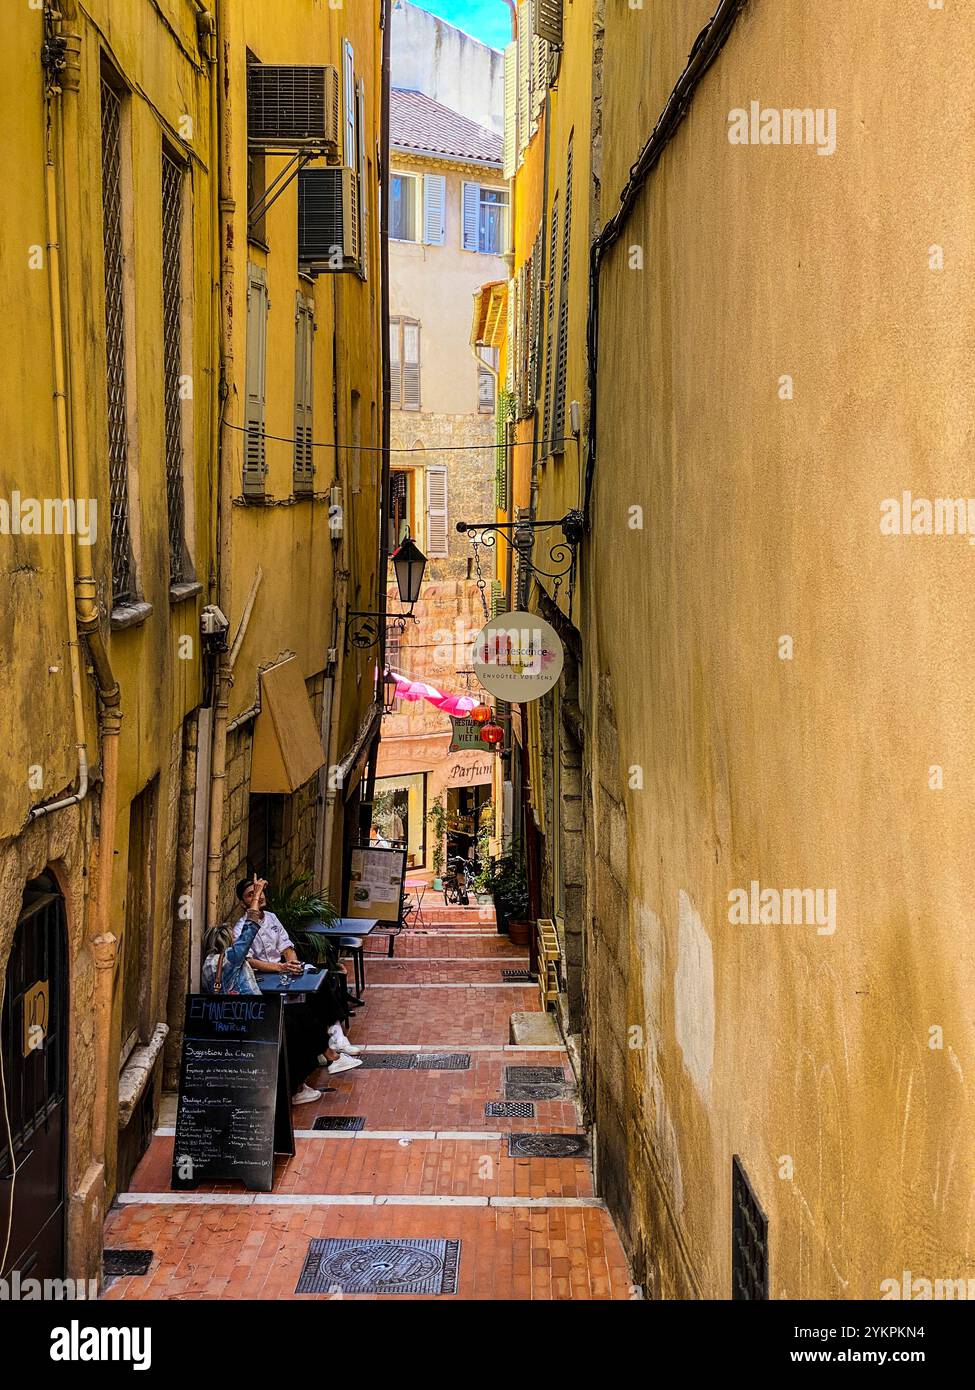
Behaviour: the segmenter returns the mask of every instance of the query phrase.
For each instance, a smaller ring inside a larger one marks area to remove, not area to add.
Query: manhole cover
[[[148,1273],[154,1253],[150,1250],[106,1248],[103,1252],[103,1270],[105,1277],[122,1276],[141,1276]]]
[[[509,982],[534,982],[535,978],[530,971],[520,970],[501,970],[502,979]]]
[[[485,1104],[485,1117],[504,1117],[533,1118],[535,1114],[535,1106],[529,1101],[495,1101]]]
[[[455,1294],[457,1289],[461,1242],[456,1240],[430,1239],[388,1240],[314,1239],[309,1242],[308,1253],[295,1293]]]
[[[360,1060],[364,1068],[401,1069],[414,1069],[416,1060],[416,1054],[406,1053],[374,1053],[366,1052],[361,1055]]]
[[[415,1061],[415,1069],[426,1070],[466,1070],[470,1068],[471,1059],[470,1054],[417,1054]]]
[[[321,1131],[358,1131],[364,1128],[365,1118],[361,1116],[318,1116],[313,1123],[313,1129]]]
[[[573,1099],[573,1088],[563,1083],[521,1084],[506,1083],[505,1088],[505,1099],[509,1101],[557,1101]]]
[[[560,1067],[534,1066],[519,1066],[515,1065],[504,1067],[506,1084],[533,1085],[552,1083],[561,1083],[565,1081],[564,1069]]]
[[[589,1156],[589,1143],[587,1135],[557,1133],[532,1133],[528,1134],[510,1134],[508,1152],[511,1157],[572,1158]]]

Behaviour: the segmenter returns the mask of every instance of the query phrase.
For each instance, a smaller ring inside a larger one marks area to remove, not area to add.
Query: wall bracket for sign
[[[560,520],[534,520],[520,519],[512,522],[456,523],[456,532],[469,535],[473,544],[490,548],[496,544],[497,532],[511,533],[511,542],[524,568],[539,576],[555,579],[561,578],[573,571],[577,556],[577,550],[585,531],[585,519],[582,511],[574,509],[569,511]],[[536,533],[550,532],[556,528],[561,530],[562,538],[549,545],[547,561],[554,568],[544,568],[533,562]]]

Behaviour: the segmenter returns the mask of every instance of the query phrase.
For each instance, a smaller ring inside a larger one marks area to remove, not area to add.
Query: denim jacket
[[[253,970],[247,958],[255,937],[261,925],[261,921],[245,921],[237,940],[225,951],[221,980],[221,994],[259,994],[260,992]],[[204,993],[214,993],[216,989],[216,977],[219,955],[215,953],[206,958],[201,971],[201,985]]]

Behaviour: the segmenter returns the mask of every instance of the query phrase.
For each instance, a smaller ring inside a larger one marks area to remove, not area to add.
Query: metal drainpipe
[[[110,929],[117,807],[120,693],[102,636],[90,550],[65,536],[65,577],[76,735],[79,746],[80,791],[73,797],[33,810],[32,819],[83,797],[88,784],[78,638],[83,633],[94,672],[100,707],[99,722],[102,739],[102,770],[99,829],[93,876],[95,885],[94,913],[89,912],[88,943],[96,969],[93,1001],[95,1086],[92,1106],[91,1163],[80,1184],[84,1192],[95,1191],[103,1203],[110,1087],[112,994],[117,941]],[[66,286],[84,284],[78,236],[66,239],[66,275],[62,275],[59,236],[61,227],[74,229],[82,225],[78,158],[68,167],[67,154],[79,151],[77,97],[80,84],[80,36],[64,33],[65,60],[57,103],[48,98],[49,136],[46,171],[48,258],[51,296],[59,470],[64,497],[91,497],[88,457],[87,402],[78,399],[84,384],[79,380],[70,384],[74,400],[69,433],[67,386],[70,358],[66,351],[64,323],[81,349],[87,329],[79,295],[72,301]],[[54,137],[56,114],[60,115],[59,146],[55,160]]]
[[[231,592],[230,548],[232,505],[232,479],[229,472],[236,445],[226,417],[230,397],[236,396],[233,335],[234,265],[234,200],[231,174],[232,118],[228,70],[230,31],[228,0],[217,0],[217,65],[218,139],[215,162],[219,180],[218,263],[220,267],[221,301],[220,341],[221,347],[221,391],[224,406],[218,455],[217,575],[218,603],[224,613],[229,615]],[[229,693],[233,678],[230,652],[220,653],[216,682],[211,750],[207,866],[206,925],[216,924],[223,859],[223,830]]]

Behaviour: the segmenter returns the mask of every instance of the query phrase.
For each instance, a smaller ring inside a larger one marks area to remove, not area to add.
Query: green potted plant
[[[307,873],[297,875],[283,883],[277,890],[268,896],[267,907],[279,918],[291,937],[299,957],[312,964],[318,965],[328,962],[328,938],[301,930],[304,925],[314,922],[329,925],[338,920],[339,914],[328,900],[316,892],[306,890],[312,876]]]
[[[482,806],[479,813],[476,846],[476,857],[480,866],[473,880],[473,885],[478,902],[483,905],[491,904],[492,898],[489,882],[491,875],[489,852],[489,844],[494,824],[494,805],[492,801],[487,801]]]
[[[526,873],[521,855],[513,846],[508,852],[496,859],[487,886],[493,897],[497,914],[498,932],[508,932],[513,944],[528,944],[531,928],[528,918],[530,903]]]
[[[441,891],[445,849],[444,844],[447,822],[447,815],[442,796],[438,796],[432,803],[426,819],[431,829],[431,857],[434,876],[433,887],[434,891]]]

